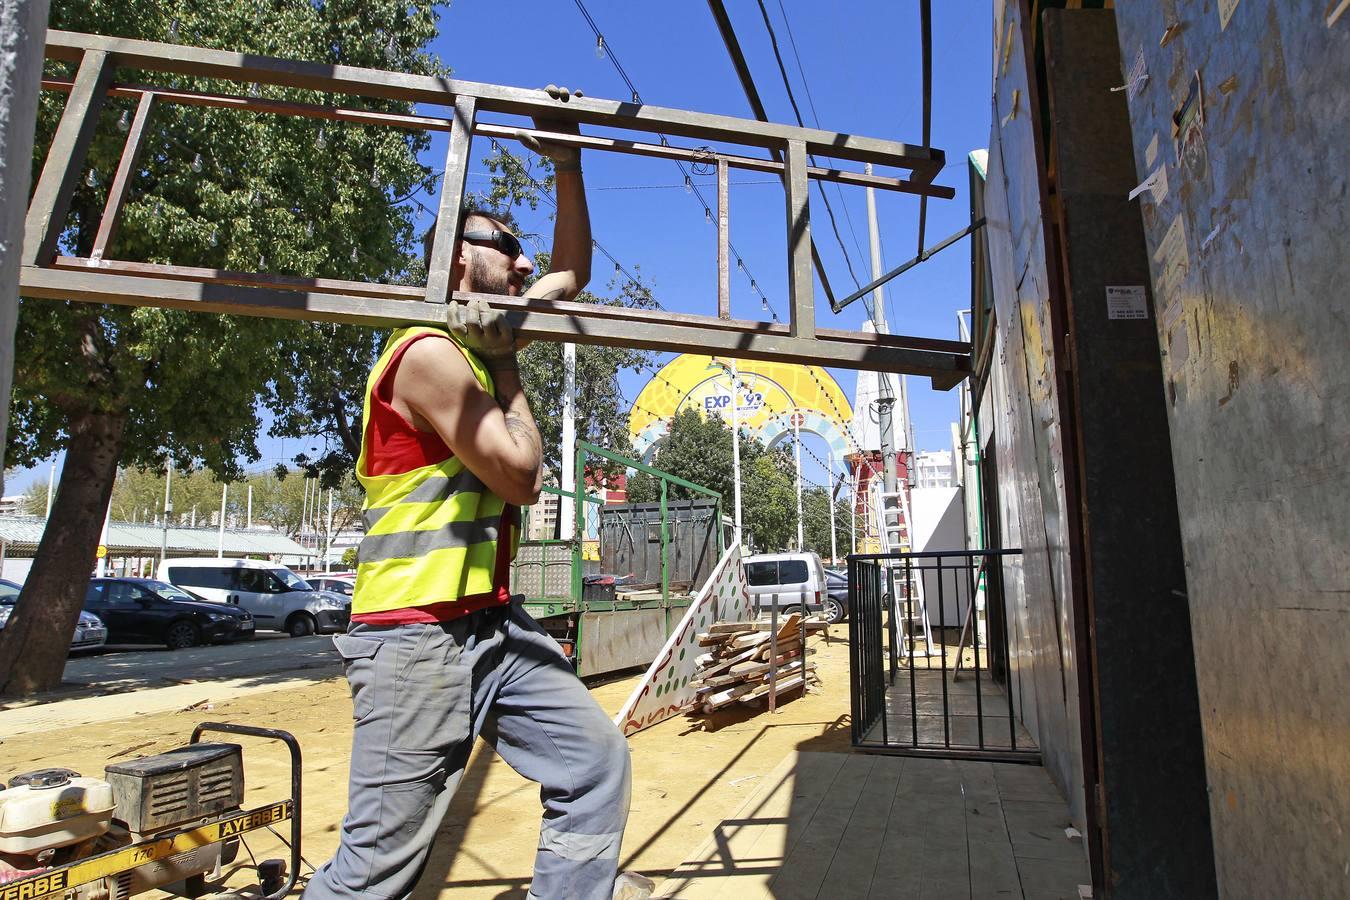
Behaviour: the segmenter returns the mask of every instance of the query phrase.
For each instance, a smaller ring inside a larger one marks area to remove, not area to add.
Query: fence
[[[1008,629],[1005,622],[1002,583],[1002,558],[1021,554],[1020,550],[938,551],[940,552],[851,555],[849,561],[852,740],[855,747],[912,755],[1028,761],[1039,761],[1039,750],[1017,717],[1010,681]],[[953,610],[960,627],[942,625]]]

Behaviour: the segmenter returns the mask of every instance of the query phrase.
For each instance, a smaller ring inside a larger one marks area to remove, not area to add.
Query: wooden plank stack
[[[697,709],[709,713],[736,703],[757,704],[768,697],[771,688],[776,698],[803,687],[815,678],[816,666],[807,659],[816,651],[805,647],[804,634],[824,627],[824,623],[806,619],[796,612],[780,620],[777,636],[777,657],[770,659],[774,642],[770,624],[766,622],[714,623],[708,632],[698,635],[698,644],[710,650],[697,658],[698,672],[694,680],[698,699]],[[776,675],[771,686],[771,673],[776,663]]]

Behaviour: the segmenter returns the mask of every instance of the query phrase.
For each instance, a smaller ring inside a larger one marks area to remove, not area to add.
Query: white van
[[[327,591],[317,591],[289,569],[278,564],[246,559],[184,558],[167,560],[161,564],[158,573],[159,579],[184,589],[208,601],[238,606],[248,611],[254,618],[257,629],[285,632],[294,637],[345,632],[350,618],[350,599]]]
[[[772,605],[778,605],[780,615],[795,612],[816,613],[824,608],[827,592],[826,578],[820,557],[814,551],[750,555],[743,560],[750,596],[756,608],[766,608]]]

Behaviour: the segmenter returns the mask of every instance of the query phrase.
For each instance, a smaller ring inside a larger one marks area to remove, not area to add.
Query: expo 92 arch
[[[840,463],[860,451],[851,435],[852,408],[838,384],[825,368],[740,359],[737,364],[741,387],[737,412],[742,430],[771,447],[793,432],[795,415],[800,417],[796,425],[802,431],[816,434],[828,444],[831,457]],[[671,360],[649,380],[637,397],[628,420],[634,451],[643,462],[650,462],[666,431],[668,418],[690,406],[708,415],[720,415],[731,425],[732,379],[727,367],[731,360],[698,354],[682,354]]]

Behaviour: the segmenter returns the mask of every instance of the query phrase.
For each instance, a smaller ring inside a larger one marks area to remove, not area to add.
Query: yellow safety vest
[[[495,391],[491,375],[481,361],[453,335],[444,330],[422,325],[394,330],[367,380],[362,444],[356,474],[366,493],[364,513],[366,532],[358,551],[357,577],[353,594],[352,615],[359,615],[455,601],[491,593],[495,588],[499,536],[509,541],[510,557],[514,557],[518,536],[514,510],[490,490],[455,456],[398,474],[367,475],[368,439],[375,388],[399,349],[414,339],[430,334],[450,337],[462,350],[480,384],[490,393]]]

